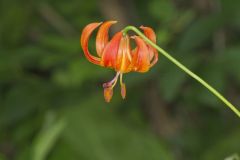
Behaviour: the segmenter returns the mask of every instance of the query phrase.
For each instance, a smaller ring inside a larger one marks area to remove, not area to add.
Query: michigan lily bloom
[[[123,100],[126,96],[126,87],[123,81],[123,74],[130,72],[139,72],[143,73],[148,71],[151,67],[157,63],[158,59],[158,52],[159,52],[186,73],[205,87],[225,104],[240,118],[240,111],[233,105],[222,95],[215,89],[200,77],[185,66],[156,44],[156,36],[152,28],[148,27],[141,26],[140,28],[143,32],[143,33],[137,28],[133,26],[127,26],[122,30],[118,32],[110,39],[108,35],[109,28],[117,21],[108,21],[103,23],[90,23],[83,29],[80,41],[84,53],[87,59],[92,63],[103,67],[115,69],[116,73],[115,77],[110,81],[103,84],[104,92],[104,97],[106,102],[110,102],[113,95],[113,89],[117,82],[120,76],[121,94]],[[99,27],[96,39],[96,48],[97,56],[95,56],[89,52],[88,47],[88,42],[91,35],[94,30]],[[130,30],[135,32],[137,34],[135,36],[129,37],[127,33]],[[135,49],[130,47],[130,40],[134,40],[136,45]]]
[[[108,35],[109,29],[112,25],[116,23],[116,21],[109,21],[102,23],[93,23],[89,24],[83,29],[81,37],[81,45],[83,49],[85,55],[88,60],[92,63],[100,66],[115,69],[116,73],[115,77],[110,81],[103,84],[104,92],[104,97],[106,102],[110,102],[113,95],[113,89],[117,82],[120,77],[121,95],[123,99],[126,97],[126,87],[124,82],[123,84],[123,74],[130,72],[141,72],[143,73],[148,71],[158,60],[158,54],[156,49],[149,45],[139,36],[133,36],[130,38],[128,34],[123,34],[123,30],[118,32],[110,39]],[[97,56],[95,56],[89,52],[88,47],[88,42],[90,37],[92,33],[98,26],[99,28],[96,38],[96,48]],[[156,43],[156,36],[152,28],[148,27],[141,26],[140,28],[142,29],[146,37],[150,39],[154,43]],[[133,50],[130,46],[130,41],[131,39],[135,41],[136,46]]]

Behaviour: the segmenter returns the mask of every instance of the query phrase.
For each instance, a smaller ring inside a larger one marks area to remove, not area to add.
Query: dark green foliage
[[[99,1],[95,0],[74,0],[70,1],[56,0],[35,1],[31,0],[9,0],[0,2],[0,160],[12,159],[17,160],[117,160],[174,160],[218,160],[226,158],[238,159],[240,152],[240,121],[231,111],[199,84],[180,70],[160,54],[159,62],[146,74],[132,73],[124,75],[124,80],[127,86],[127,100],[121,100],[119,85],[115,88],[112,102],[108,104],[104,102],[102,90],[102,83],[110,80],[114,75],[114,71],[93,65],[86,60],[79,44],[79,38],[82,28],[89,23],[108,19],[109,14],[118,17],[109,9],[107,14],[101,3],[107,3],[112,0]],[[212,8],[200,6],[200,0],[190,1],[148,0],[114,0],[122,12],[137,17],[136,21],[125,16],[127,22],[134,24],[139,23],[152,26],[156,31],[159,45],[165,49],[221,92],[240,109],[240,17],[240,0],[204,0],[213,5]],[[95,45],[93,37],[89,49],[95,54]]]

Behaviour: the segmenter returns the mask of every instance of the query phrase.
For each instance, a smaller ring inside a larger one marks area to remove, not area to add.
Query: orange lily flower
[[[104,92],[104,97],[106,102],[110,102],[113,95],[113,89],[117,82],[120,76],[121,94],[123,100],[126,96],[126,87],[122,80],[123,74],[133,71],[138,72],[147,72],[158,60],[158,55],[157,50],[146,43],[141,37],[137,36],[132,36],[131,38],[135,40],[136,45],[135,49],[132,50],[130,46],[130,38],[128,35],[123,35],[123,31],[117,32],[109,41],[108,33],[109,29],[112,25],[116,23],[116,21],[106,21],[108,22],[93,23],[89,24],[83,29],[80,41],[84,53],[87,59],[92,63],[101,66],[114,69],[117,72],[115,77],[110,81],[103,84]],[[94,30],[100,26],[97,34],[96,41],[96,45],[97,57],[91,54],[88,49],[88,42],[91,35]],[[142,29],[146,37],[150,39],[154,43],[156,43],[156,36],[152,28],[148,27],[141,26],[140,28]]]

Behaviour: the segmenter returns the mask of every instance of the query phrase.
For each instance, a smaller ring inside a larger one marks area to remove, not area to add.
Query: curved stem
[[[169,54],[164,50],[150,40],[140,31],[137,28],[133,26],[128,26],[123,30],[123,34],[126,35],[129,30],[131,30],[138,34],[141,37],[149,44],[153,47],[155,48],[161,53],[168,59],[173,63],[176,65],[190,76],[196,80],[204,86],[217,97],[225,104],[240,118],[240,113],[238,109],[233,105],[222,95],[215,89],[211,86],[205,81],[182,64],[177,60]]]

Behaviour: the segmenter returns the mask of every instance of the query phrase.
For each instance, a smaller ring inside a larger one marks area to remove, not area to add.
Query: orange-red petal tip
[[[80,43],[82,47],[84,53],[87,59],[91,62],[98,65],[100,64],[100,58],[98,57],[96,57],[89,52],[88,47],[88,42],[91,35],[94,30],[100,25],[101,25],[102,22],[98,22],[100,23],[91,23],[89,24],[83,29],[82,34],[80,38]]]
[[[109,40],[109,38],[108,34],[110,27],[114,24],[118,22],[116,21],[107,21],[103,23],[99,29],[97,34],[96,41],[96,50],[99,57],[103,56],[102,55],[102,53],[107,44]]]

